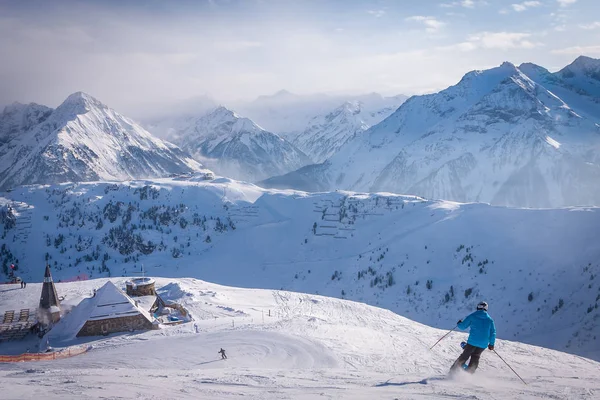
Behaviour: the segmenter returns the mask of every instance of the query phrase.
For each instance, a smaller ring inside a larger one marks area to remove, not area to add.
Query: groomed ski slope
[[[459,342],[466,337],[466,333],[453,333],[431,351],[430,346],[445,333],[402,317],[389,311],[359,303],[314,295],[279,291],[235,288],[216,285],[193,279],[157,278],[157,287],[163,298],[180,302],[190,311],[195,321],[185,324],[142,333],[129,333],[97,338],[92,343],[70,338],[68,330],[58,324],[50,334],[50,344],[59,347],[67,344],[90,343],[94,348],[85,355],[62,360],[22,364],[0,364],[2,399],[44,398],[49,399],[99,398],[190,399],[280,399],[284,398],[305,399],[323,398],[348,399],[516,399],[539,398],[568,399],[596,399],[600,393],[600,364],[584,358],[542,348],[501,340],[497,340],[497,350],[529,384],[525,386],[493,353],[485,351],[476,376],[462,375],[455,381],[443,378],[450,365],[460,352]],[[37,303],[41,284],[29,284],[25,290],[0,287],[0,309]],[[105,283],[106,278],[83,282],[57,284],[58,295],[65,296],[64,305],[74,304]],[[227,352],[228,360],[222,361],[217,353],[222,346]],[[112,279],[118,287],[124,287],[125,278]]]

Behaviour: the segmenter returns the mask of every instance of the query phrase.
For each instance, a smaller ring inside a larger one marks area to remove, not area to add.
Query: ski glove
[[[490,350],[494,350],[494,345],[490,345],[492,344],[488,345],[488,349]]]

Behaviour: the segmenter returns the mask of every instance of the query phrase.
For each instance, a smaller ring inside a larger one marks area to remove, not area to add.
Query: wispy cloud
[[[578,26],[582,29],[586,30],[590,30],[599,29],[600,27],[600,21],[596,21],[589,24],[581,24]]]
[[[557,4],[558,2],[561,7],[566,7],[578,1],[576,0],[557,0]]]
[[[541,6],[543,4],[539,1],[524,1],[526,2],[512,4],[511,6],[515,12],[522,12],[527,10],[528,9]]]
[[[600,56],[600,45],[593,45],[591,46],[577,46],[569,47],[561,49],[556,49],[551,51],[552,54],[571,55],[580,55],[584,54],[590,56]]]
[[[535,43],[530,40],[531,34],[526,33],[508,32],[483,32],[469,36],[469,42],[477,43],[480,47],[488,49],[500,49],[502,50],[520,48],[530,49],[540,45],[539,43]]]
[[[406,21],[411,22],[418,22],[423,24],[426,28],[425,30],[430,33],[436,32],[443,27],[445,23],[440,21],[434,17],[430,16],[412,16],[405,19]]]
[[[498,50],[521,49],[530,49],[536,47],[541,46],[541,43],[533,42],[529,33],[508,32],[480,32],[480,33],[469,35],[466,41],[460,42],[449,46],[439,47],[438,50],[445,50],[467,52],[479,49],[493,49]]]
[[[386,11],[382,9],[378,9],[380,10],[371,10],[367,11],[367,13],[372,15],[377,18],[379,18],[385,15]]]
[[[467,0],[463,0],[461,1],[457,1],[446,3],[441,3],[440,6],[444,8],[464,7],[465,8],[475,8],[476,5],[482,4],[486,4],[486,2],[484,1]]]

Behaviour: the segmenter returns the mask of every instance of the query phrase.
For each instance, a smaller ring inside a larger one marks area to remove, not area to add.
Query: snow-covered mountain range
[[[351,140],[322,164],[312,166],[263,182],[265,186],[320,190],[345,189],[365,191],[387,191],[460,201],[479,201],[502,205],[533,207],[546,207],[585,204],[600,204],[600,99],[600,60],[581,57],[564,69],[554,74],[530,63],[517,67],[507,62],[491,70],[470,72],[456,85],[435,94],[412,97],[388,118]]]
[[[361,103],[360,118],[369,126],[380,121],[390,114],[406,100],[407,96],[401,95],[385,97],[377,93],[373,93],[361,95],[328,95],[324,94],[304,95],[293,94],[284,89],[270,96],[260,96],[255,101],[233,103],[233,107],[244,115],[250,118],[264,128],[292,141],[299,135],[308,130],[315,131],[315,125],[323,124],[322,120],[326,119],[328,115],[337,113],[339,108],[348,102]]]
[[[55,110],[33,104],[25,106],[17,104],[6,108],[0,118],[0,174],[0,189],[7,189],[26,184],[53,183],[73,181],[114,180],[119,181],[201,171],[202,166],[175,146],[153,137],[133,121],[121,115],[85,93],[78,92],[71,95]]]
[[[249,119],[240,116],[222,105],[200,117],[187,119],[184,127],[174,132],[169,139],[218,174],[236,179],[254,182],[295,170],[312,162],[305,154],[293,145],[276,134],[266,131]]]
[[[253,288],[281,289],[344,298],[382,307],[431,326],[449,329],[482,299],[490,303],[490,311],[496,319],[499,337],[548,347],[600,359],[595,339],[600,333],[600,248],[597,240],[600,223],[599,207],[534,210],[426,200],[412,196],[339,192],[309,194],[302,192],[269,190],[223,178],[207,181],[191,177],[121,183],[87,183],[24,187],[0,196],[0,277],[6,277],[10,263],[18,265],[16,273],[30,283],[42,280],[44,263],[51,264],[55,281],[87,276],[91,278],[127,276],[142,274],[167,277],[192,277],[223,284]]]

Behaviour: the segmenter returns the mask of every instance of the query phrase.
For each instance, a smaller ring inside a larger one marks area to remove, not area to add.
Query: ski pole
[[[494,350],[491,350],[511,369],[511,370],[526,386],[527,384],[520,376],[505,360]]]
[[[434,345],[430,347],[430,351],[434,347],[442,340],[451,333],[458,327],[456,325],[455,327],[439,339]]]

